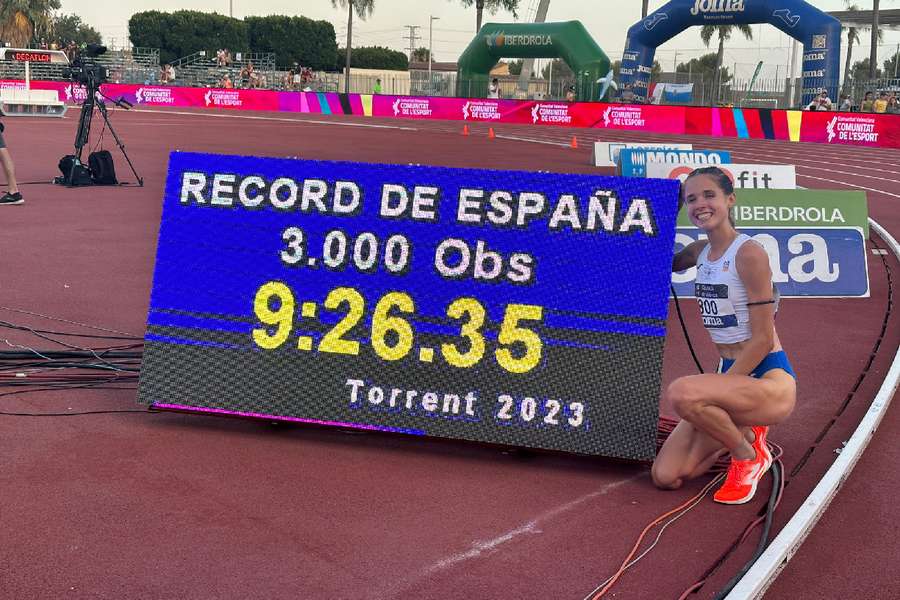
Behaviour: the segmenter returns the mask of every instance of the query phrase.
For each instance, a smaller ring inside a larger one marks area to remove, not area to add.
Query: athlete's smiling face
[[[729,221],[729,212],[736,202],[734,193],[726,194],[715,177],[705,174],[700,174],[688,178],[683,185],[683,195],[687,208],[689,218],[695,226],[706,231],[710,231],[722,226],[732,227]]]

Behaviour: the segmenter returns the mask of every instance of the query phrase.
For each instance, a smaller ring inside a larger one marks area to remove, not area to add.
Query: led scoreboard
[[[140,402],[157,408],[288,420],[634,459],[654,457],[661,372],[679,182],[578,175],[293,160],[177,153],[171,155],[160,230],[139,394]]]

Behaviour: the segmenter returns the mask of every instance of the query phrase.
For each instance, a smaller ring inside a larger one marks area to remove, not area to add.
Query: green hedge
[[[276,61],[279,66],[290,67],[295,63],[317,70],[330,70],[337,57],[337,44],[333,25],[326,21],[316,21],[303,17],[291,17],[274,15],[265,17],[248,17],[243,21],[248,24],[249,43],[253,52],[272,52],[276,54]]]
[[[408,58],[404,53],[384,47],[375,46],[373,47],[365,47],[353,48],[351,55],[351,68],[395,70],[408,71]],[[346,55],[346,50],[342,47],[338,52],[338,58],[335,68],[342,71],[345,67]]]
[[[129,21],[129,32],[133,46],[159,48],[161,63],[171,62],[200,50],[206,50],[210,59],[214,58],[216,49],[227,48],[233,52],[275,52],[277,65],[288,67],[296,62],[316,70],[332,70],[337,60],[337,45],[333,26],[327,21],[316,21],[303,17],[272,16],[266,17],[251,17],[241,20],[217,14],[183,10],[171,13],[148,11],[135,13]]]

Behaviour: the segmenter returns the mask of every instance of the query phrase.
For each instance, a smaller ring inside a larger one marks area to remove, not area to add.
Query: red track
[[[705,480],[669,494],[654,490],[645,467],[558,456],[520,456],[474,445],[183,415],[138,413],[45,418],[0,416],[0,598],[569,598],[579,600],[615,571],[645,523],[693,496]],[[498,139],[490,142],[479,126],[465,139],[458,124],[256,114],[135,111],[116,114],[113,121],[147,183],[146,188],[69,190],[47,185],[25,185],[26,205],[1,209],[0,304],[142,334],[145,323],[167,157],[170,150],[589,173],[591,139],[673,139],[660,136],[530,127],[497,127]],[[895,598],[900,596],[900,572],[884,568],[894,554],[900,513],[890,493],[900,488],[895,439],[900,420],[895,407],[838,499],[767,598]],[[887,309],[887,272],[879,257],[869,256],[872,297],[864,300],[788,300],[779,315],[779,333],[800,376],[799,404],[792,418],[771,434],[784,448],[789,472],[842,405],[870,357]],[[619,580],[610,598],[676,598],[725,553],[762,506],[762,497],[745,507],[722,507],[707,500],[665,531],[659,546]],[[820,188],[869,187],[870,213],[896,236],[900,231],[900,152],[773,142],[698,138],[698,145],[730,149],[736,162],[797,163],[801,185]],[[779,529],[813,487],[868,407],[900,340],[900,321],[895,313],[868,376],[802,470],[790,482],[774,525]],[[7,138],[23,181],[48,180],[56,174],[55,162],[70,149],[76,121],[7,119]],[[134,408],[134,391],[70,391],[0,397],[0,412],[56,412]],[[665,382],[694,370],[676,322],[671,322],[664,369]],[[712,597],[752,553],[753,535],[694,597]],[[0,319],[29,324],[45,322],[0,308]],[[687,310],[692,339],[705,339],[691,309]],[[715,362],[709,343],[698,343],[705,364]],[[111,144],[121,179],[133,179]],[[580,151],[566,148],[572,135],[579,135]],[[887,257],[896,281],[898,263]]]

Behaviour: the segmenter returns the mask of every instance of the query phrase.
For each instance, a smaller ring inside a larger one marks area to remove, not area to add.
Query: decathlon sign
[[[796,189],[796,170],[794,165],[721,164],[717,166],[728,175],[736,189]],[[677,179],[683,182],[691,172],[698,168],[709,166],[709,164],[687,163],[672,164],[656,163],[647,163],[646,168],[646,174],[647,178]]]
[[[593,148],[592,162],[595,167],[617,167],[620,152],[625,149],[643,149],[666,150],[692,150],[692,144],[666,144],[666,145],[634,143],[606,142],[595,142]]]
[[[731,162],[730,152],[724,151],[684,150],[660,149],[623,149],[619,155],[619,162],[620,174],[625,177],[647,177],[646,168],[648,164],[657,163],[668,164],[691,163],[703,165],[718,165]]]

